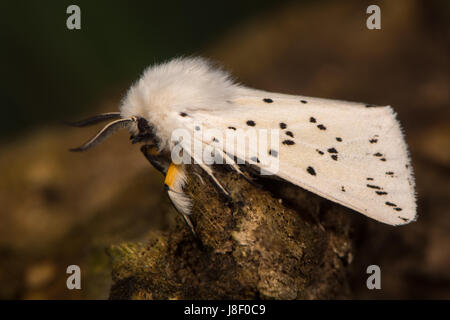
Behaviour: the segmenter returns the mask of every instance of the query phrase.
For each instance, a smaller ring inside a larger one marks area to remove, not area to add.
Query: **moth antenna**
[[[120,112],[107,112],[109,113],[104,113],[97,115],[78,121],[74,122],[70,122],[64,121],[65,124],[70,126],[77,127],[84,127],[96,124],[107,120],[111,120],[120,119],[121,117]]]
[[[90,140],[83,145],[77,148],[73,148],[69,151],[76,152],[80,152],[85,151],[95,146],[100,143],[111,135],[118,130],[124,128],[131,122],[137,121],[134,119],[136,118],[128,118],[124,119],[120,119],[112,122],[107,125],[95,136]]]

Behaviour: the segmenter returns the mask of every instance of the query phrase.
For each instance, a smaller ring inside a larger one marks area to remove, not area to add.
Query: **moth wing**
[[[224,138],[229,132],[246,131],[250,129],[279,129],[279,143],[258,149],[255,143],[246,146],[244,151],[240,150],[235,142],[231,143],[229,138],[222,146],[227,152],[264,169],[277,168],[272,173],[292,183],[332,201],[342,204],[378,221],[393,225],[406,224],[416,219],[416,209],[414,185],[414,179],[406,145],[399,124],[391,107],[376,107],[352,102],[277,94],[254,90],[249,90],[230,102],[228,108],[204,111],[200,110],[193,111],[193,118],[205,128],[222,130]],[[211,145],[212,141],[202,141]]]

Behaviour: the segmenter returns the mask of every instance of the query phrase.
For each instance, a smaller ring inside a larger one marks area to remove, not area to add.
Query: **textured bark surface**
[[[333,204],[287,183],[273,180],[258,181],[259,186],[250,183],[222,166],[215,168],[217,176],[231,192],[233,201],[227,203],[205,175],[201,174],[204,185],[197,174],[191,174],[194,168],[190,165],[187,188],[187,192],[195,199],[192,219],[197,235],[195,239],[180,217],[172,229],[164,233],[152,233],[146,243],[124,243],[110,248],[109,252],[112,262],[113,285],[110,294],[111,299],[307,299],[344,298],[349,295],[346,267],[352,259],[348,210]]]

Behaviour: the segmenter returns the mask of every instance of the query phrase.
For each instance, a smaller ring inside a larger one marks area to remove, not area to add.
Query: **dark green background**
[[[288,1],[148,1],[95,1],[9,1],[0,3],[1,21],[0,35],[2,40],[1,60],[3,65],[0,89],[3,119],[7,119],[0,128],[0,135],[3,139],[9,134],[18,134],[30,126],[46,124],[75,116],[91,108],[96,98],[107,93],[108,88],[116,87],[125,88],[138,77],[145,67],[152,63],[180,55],[201,54],[204,47],[211,41],[217,38],[239,22],[284,4]],[[66,7],[76,3],[81,9],[81,30],[67,30],[66,25]]]

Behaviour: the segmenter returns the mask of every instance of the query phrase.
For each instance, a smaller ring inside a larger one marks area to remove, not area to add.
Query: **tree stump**
[[[286,182],[269,179],[258,179],[258,185],[253,184],[222,166],[215,166],[216,177],[231,191],[233,201],[227,203],[213,185],[207,176],[194,166],[188,166],[188,181],[185,191],[195,200],[191,218],[198,238],[194,238],[180,216],[168,232],[153,232],[145,243],[125,243],[108,249],[111,258],[113,283],[110,293],[110,299],[328,299],[349,297],[349,288],[347,282],[347,267],[352,259],[352,245],[349,237],[351,211]]]

